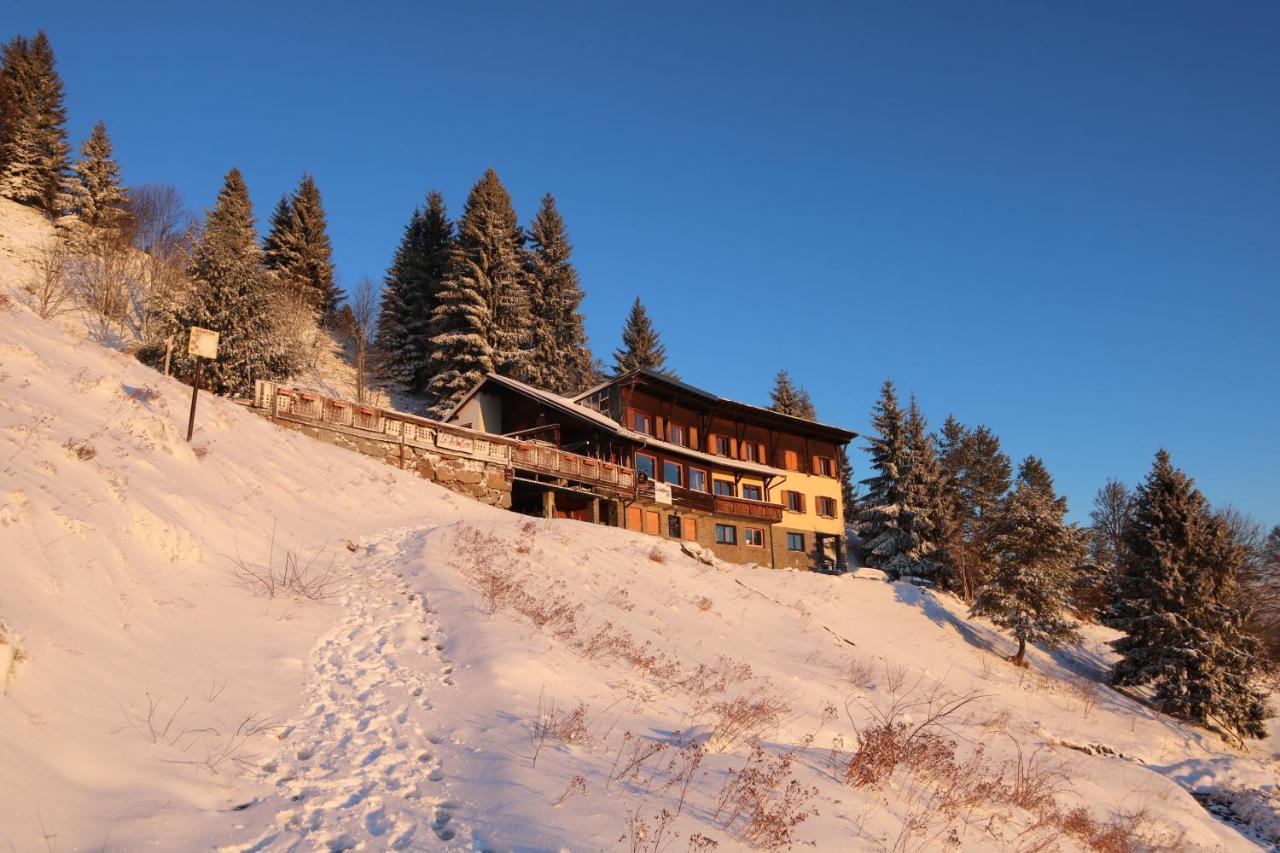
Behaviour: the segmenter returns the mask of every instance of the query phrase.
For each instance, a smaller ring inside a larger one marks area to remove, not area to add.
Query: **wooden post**
[[[590,520],[592,524],[600,524],[601,509],[599,497],[594,497],[591,499],[590,510]]]
[[[166,351],[164,361],[164,374],[166,377],[170,375],[171,358],[173,346],[173,336],[171,335],[167,338],[166,347]]]
[[[193,434],[197,403],[202,371],[202,359],[196,356],[196,370],[194,379],[187,437],[187,442],[191,442]]]
[[[555,517],[555,495],[553,490],[548,489],[543,492],[543,518],[552,519]]]

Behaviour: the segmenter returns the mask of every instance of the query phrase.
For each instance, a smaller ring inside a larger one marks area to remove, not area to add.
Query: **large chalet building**
[[[572,518],[626,528],[674,540],[691,540],[711,549],[723,560],[781,568],[834,568],[844,566],[845,550],[842,496],[837,464],[839,449],[857,437],[854,432],[719,397],[660,373],[640,369],[615,377],[570,399],[492,373],[474,387],[445,418],[448,423],[520,441],[519,451],[512,481],[512,509],[529,513]]]

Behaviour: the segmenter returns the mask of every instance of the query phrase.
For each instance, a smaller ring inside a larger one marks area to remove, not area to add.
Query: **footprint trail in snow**
[[[255,813],[275,809],[273,824],[247,843],[223,847],[225,851],[412,849],[446,846],[462,833],[453,813],[457,806],[446,797],[447,777],[428,718],[434,694],[453,688],[452,665],[443,655],[443,638],[427,599],[409,588],[394,570],[411,548],[420,549],[427,530],[384,535],[368,542],[367,555],[341,600],[345,615],[340,625],[321,639],[311,654],[307,709],[280,733],[284,746],[262,769],[275,788],[273,795],[249,807]]]

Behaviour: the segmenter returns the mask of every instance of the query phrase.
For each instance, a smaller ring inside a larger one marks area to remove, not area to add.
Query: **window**
[[[815,502],[818,515],[825,517],[832,518],[836,517],[836,500],[830,497],[818,496]]]
[[[803,552],[805,549],[804,533],[787,532],[787,544],[788,550]]]
[[[628,506],[626,512],[626,527],[628,530],[641,531],[643,526],[643,513],[641,508],[636,506]]]
[[[672,538],[681,538],[682,532],[681,519],[678,515],[673,514],[668,516],[668,536]]]
[[[805,512],[805,502],[803,493],[793,491],[784,491],[783,493],[785,506],[788,511],[799,513]]]
[[[744,527],[744,544],[751,546],[763,547],[764,543],[764,530],[759,528]]]
[[[728,457],[732,455],[731,450],[731,437],[720,435],[715,435],[715,453],[719,455]]]
[[[753,442],[743,441],[741,444],[741,456],[744,461],[756,462],[758,454],[758,445]]]
[[[733,497],[736,493],[734,484],[729,481],[717,479],[714,482],[714,492],[716,495]]]
[[[661,514],[656,511],[646,510],[644,514],[644,532],[651,535],[659,535],[660,531],[660,526]]]
[[[784,450],[783,456],[784,458],[784,467],[788,470],[795,471],[799,470],[799,461],[797,452],[793,450]]]
[[[644,474],[651,480],[656,477],[656,466],[657,462],[656,457],[647,454],[635,453],[635,469],[638,474]]]
[[[682,538],[689,540],[697,540],[697,528],[695,519],[691,518],[682,518]]]
[[[708,491],[707,479],[707,475],[705,471],[697,468],[690,467],[688,473],[688,487],[690,490],[704,493]]]
[[[834,458],[814,455],[813,460],[813,473],[823,476],[832,477],[836,477],[836,470]]]
[[[721,544],[733,545],[737,544],[737,530],[734,525],[720,524],[716,524],[716,543]]]
[[[742,484],[742,497],[749,500],[758,501],[762,501],[763,499],[761,486],[749,484]]]
[[[685,426],[676,424],[668,424],[667,429],[668,434],[667,440],[672,443],[683,446],[687,446],[687,431]]]
[[[679,486],[683,485],[683,467],[678,463],[667,460],[664,460],[663,467],[663,482],[674,485]]]
[[[651,434],[652,429],[652,420],[648,414],[633,409],[631,412],[631,430],[647,435]]]

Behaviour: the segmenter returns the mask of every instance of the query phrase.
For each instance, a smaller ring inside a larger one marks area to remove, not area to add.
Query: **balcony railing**
[[[571,479],[590,484],[607,486],[619,491],[631,491],[635,484],[634,471],[627,467],[564,451],[548,445],[528,443],[518,443],[513,447],[511,464],[516,468]]]
[[[782,521],[783,505],[727,496],[713,495],[673,485],[671,489],[673,506],[725,516],[748,518],[770,523],[777,523]],[[653,501],[655,497],[654,482],[646,481],[637,487],[637,498],[641,500]]]

